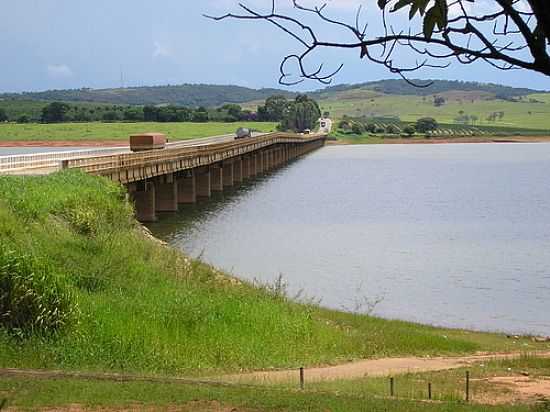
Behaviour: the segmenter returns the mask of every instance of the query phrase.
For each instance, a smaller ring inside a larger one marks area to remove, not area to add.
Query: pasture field
[[[348,92],[344,92],[319,101],[322,111],[328,111],[333,118],[339,119],[345,115],[353,117],[386,117],[397,116],[401,121],[414,122],[419,118],[428,116],[434,118],[440,123],[454,123],[454,119],[462,112],[467,115],[475,115],[480,119],[475,122],[475,126],[489,126],[503,128],[550,130],[550,94],[537,94],[526,96],[521,101],[516,102],[494,99],[486,99],[486,97],[469,94],[448,96],[445,104],[436,108],[433,103],[433,96],[378,95],[371,90],[365,90],[362,94],[359,89]],[[488,121],[487,117],[494,112],[504,112],[503,118],[495,121]]]
[[[188,122],[174,123],[111,123],[94,122],[90,123],[24,124],[0,123],[0,142],[29,141],[111,141],[115,140],[126,141],[131,134],[150,132],[158,132],[166,134],[170,140],[180,140],[221,135],[234,133],[238,127],[246,127],[264,132],[275,131],[276,123],[250,122],[220,123],[211,122],[205,123],[192,123]]]

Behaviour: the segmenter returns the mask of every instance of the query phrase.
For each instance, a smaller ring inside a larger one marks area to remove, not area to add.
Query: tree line
[[[265,104],[258,106],[256,111],[244,109],[239,104],[226,104],[217,108],[208,108],[201,106],[196,108],[172,105],[165,105],[155,106],[151,105],[139,106],[79,104],[73,104],[65,102],[54,102],[44,105],[39,114],[30,115],[25,113],[9,116],[4,109],[0,107],[0,122],[13,121],[20,123],[42,122],[46,123],[85,122],[236,122],[242,121],[280,122],[279,130],[290,130],[301,131],[307,129],[313,129],[321,114],[318,103],[314,100],[305,95],[299,95],[294,99],[288,99],[283,95],[274,95],[265,100]]]

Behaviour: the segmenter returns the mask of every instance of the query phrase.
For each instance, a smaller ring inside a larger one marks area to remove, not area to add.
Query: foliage
[[[0,122],[3,122],[8,121],[8,116],[5,110],[6,109],[0,108]]]
[[[351,129],[353,133],[354,134],[359,135],[363,135],[361,134],[365,133],[365,128],[362,123],[358,122],[354,122],[352,125]]]
[[[434,105],[435,107],[439,107],[444,105],[446,101],[444,97],[440,96],[435,96],[434,99]]]
[[[30,116],[26,114],[21,114],[17,119],[17,123],[24,124],[29,123],[31,122],[31,118]]]
[[[300,132],[309,129],[313,129],[321,115],[320,109],[316,101],[311,99],[306,95],[298,95],[295,100],[288,103],[281,122],[281,130],[290,130]]]
[[[416,132],[416,129],[414,125],[408,125],[403,128],[403,131],[406,135],[411,136]]]
[[[288,105],[288,99],[283,95],[274,95],[267,98],[264,106],[259,106],[257,110],[258,114],[258,119],[261,121],[272,121],[279,122],[282,120]]]
[[[434,130],[438,128],[438,124],[436,120],[434,118],[428,117],[424,117],[417,120],[415,128],[420,133],[425,133]]]
[[[54,102],[49,104],[42,109],[42,114],[41,121],[45,123],[57,123],[64,122],[68,120],[67,115],[71,108],[68,104],[61,102]]]
[[[51,267],[30,256],[20,254],[12,250],[4,243],[0,243],[0,326],[4,327],[10,333],[20,337],[28,336],[33,334],[50,335],[57,332],[74,323],[78,314],[78,307],[74,296]]]

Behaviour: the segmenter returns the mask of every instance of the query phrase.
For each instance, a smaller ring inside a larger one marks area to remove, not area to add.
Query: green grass
[[[222,406],[229,408],[244,408],[248,411],[321,411],[344,412],[364,411],[375,412],[468,412],[486,411],[493,412],[535,412],[547,410],[543,406],[511,405],[493,406],[470,404],[455,401],[438,403],[430,403],[396,399],[382,399],[374,397],[372,393],[356,391],[354,393],[309,389],[303,391],[279,389],[244,387],[223,387],[210,385],[134,382],[111,382],[68,379],[34,380],[19,378],[2,378],[0,382],[0,399],[4,397],[9,400],[8,406],[21,410],[35,410],[43,408],[55,409],[78,405],[91,408],[124,408],[153,410],[166,409],[175,410],[180,407],[190,411],[199,412],[218,410]]]
[[[513,102],[493,99],[489,100],[478,99],[470,100],[449,100],[442,107],[434,107],[432,97],[406,96],[376,94],[369,90],[362,94],[359,90],[353,90],[348,92],[344,92],[328,99],[319,101],[322,111],[329,111],[333,118],[340,118],[346,115],[353,117],[365,116],[370,117],[396,116],[406,122],[414,122],[419,118],[428,116],[433,117],[440,123],[454,123],[454,118],[458,116],[459,111],[463,111],[469,115],[476,115],[480,118],[476,125],[490,126],[506,128],[550,130],[550,94],[541,94],[531,95],[524,98],[525,102]],[[504,118],[495,122],[485,120],[490,113],[504,111]],[[535,103],[529,102],[530,97],[545,103]]]
[[[126,141],[131,134],[150,132],[158,132],[166,134],[170,140],[181,140],[193,138],[213,136],[234,133],[238,127],[247,127],[266,132],[275,131],[276,123],[249,122],[229,123],[216,123],[212,122],[206,123],[95,123],[30,124],[22,124],[6,123],[0,124],[0,141],[52,141],[61,140],[74,141],[97,140],[117,140]]]
[[[528,339],[512,340],[500,335],[443,329],[328,310],[313,305],[296,303],[269,288],[234,282],[218,271],[199,262],[189,260],[176,251],[152,241],[143,235],[132,216],[132,208],[125,200],[125,190],[109,181],[72,171],[41,177],[0,177],[0,246],[45,262],[67,284],[80,309],[78,323],[57,335],[46,337],[35,335],[26,339],[15,338],[0,326],[0,367],[51,368],[98,371],[127,371],[140,373],[197,375],[230,371],[336,363],[351,359],[403,355],[429,355],[471,353],[477,351],[525,350],[550,347],[548,343],[537,345]]]

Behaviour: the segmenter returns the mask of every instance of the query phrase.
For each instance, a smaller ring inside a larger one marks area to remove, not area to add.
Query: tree
[[[159,108],[152,106],[148,105],[143,108],[144,120],[146,122],[158,122]]]
[[[113,122],[121,120],[122,118],[121,114],[115,110],[109,110],[103,113],[102,120],[106,122]]]
[[[280,122],[283,118],[283,116],[288,104],[288,101],[285,96],[279,95],[274,95],[266,99],[264,106],[258,106],[258,119],[261,121],[267,121]]]
[[[60,102],[54,102],[49,104],[42,109],[42,113],[41,120],[44,123],[55,123],[64,122],[68,120],[68,112],[70,111],[70,107],[68,104]]]
[[[123,117],[123,119],[127,121],[143,121],[144,119],[144,111],[142,108],[136,107],[129,107],[124,110]]]
[[[358,1],[358,8],[354,19],[347,20],[330,13],[330,7],[320,1],[317,5],[307,6],[303,0],[289,0],[294,7],[288,12],[278,9],[278,0],[272,0],[272,7],[265,13],[241,4],[242,14],[228,13],[221,16],[206,16],[218,21],[230,18],[266,21],[276,26],[297,41],[301,49],[288,55],[282,60],[280,84],[295,84],[306,79],[311,79],[324,83],[330,83],[332,77],[340,71],[343,65],[325,72],[323,65],[309,63],[308,59],[315,55],[315,51],[326,48],[356,49],[360,58],[383,66],[407,80],[410,72],[426,67],[446,68],[452,58],[465,65],[481,60],[504,71],[519,68],[535,71],[550,76],[550,0],[495,0],[489,1],[455,0],[377,0],[382,25],[368,24],[362,20],[363,2]],[[335,39],[324,38],[326,25],[342,29]],[[287,68],[296,63],[299,71],[297,79],[292,79]],[[410,54],[416,54],[422,58],[417,63],[410,65],[401,62],[409,60]],[[408,12],[409,23],[405,22],[400,11]]]
[[[434,99],[434,105],[435,107],[439,107],[444,105],[446,101],[445,98],[444,98],[440,96],[435,96]]]
[[[353,134],[357,135],[361,135],[365,133],[365,128],[362,124],[358,122],[354,122],[352,125],[351,129]]]
[[[319,107],[316,101],[305,95],[298,95],[295,100],[287,104],[281,121],[280,128],[283,130],[289,130],[301,132],[307,129],[313,129],[321,115]]]
[[[417,132],[421,133],[425,133],[431,131],[436,130],[439,126],[437,122],[434,118],[429,117],[425,117],[417,120],[416,125],[415,127]]]
[[[209,114],[206,108],[204,107],[199,107],[198,109],[194,111],[192,117],[192,121],[195,122],[204,123],[209,121]]]
[[[6,111],[2,108],[0,108],[0,122],[4,122],[8,121],[8,117]]]
[[[31,118],[29,115],[25,114],[21,114],[17,119],[17,123],[23,124],[30,123],[31,119]]]
[[[415,125],[407,125],[407,126],[403,128],[403,131],[407,136],[412,137],[414,134],[416,130],[414,126]]]

